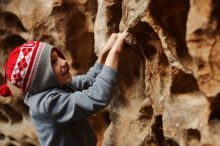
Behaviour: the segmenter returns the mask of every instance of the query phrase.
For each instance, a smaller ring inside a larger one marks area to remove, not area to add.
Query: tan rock
[[[1,0],[0,5],[0,67],[2,67],[11,49],[18,45],[30,40],[38,40],[50,43],[63,50],[71,66],[71,74],[78,74],[85,73],[94,63],[97,57],[112,33],[127,29],[129,34],[126,39],[125,52],[121,59],[120,66],[120,80],[116,91],[110,104],[106,110],[89,119],[98,135],[98,146],[215,146],[219,146],[220,126],[220,84],[220,46],[219,42],[220,18],[220,2],[213,0],[200,1],[196,0],[171,0],[167,1],[157,0],[45,0],[30,1],[26,0]],[[0,146],[14,145],[18,146],[33,145],[39,145],[36,134],[30,119],[27,108],[22,101],[21,95],[18,90],[12,89],[19,97],[0,97]],[[0,68],[0,83],[3,82],[4,71]]]

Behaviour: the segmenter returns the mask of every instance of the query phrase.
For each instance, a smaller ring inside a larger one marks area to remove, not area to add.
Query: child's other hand
[[[111,50],[112,53],[120,53],[124,50],[125,38],[127,35],[128,34],[126,30],[122,31],[124,32],[118,34],[117,40],[115,41],[114,45]]]
[[[117,39],[109,53],[106,60],[105,65],[110,67],[116,70],[118,70],[119,66],[120,55],[123,51],[124,50],[125,38],[127,35],[128,34],[126,30],[121,33],[119,34],[118,35]]]
[[[101,52],[99,56],[98,61],[100,64],[104,64],[107,56],[109,52],[112,48],[117,39],[119,33],[112,33],[109,39],[104,47]]]
[[[108,53],[111,49],[115,43],[118,37],[118,34],[120,33],[112,33],[110,37],[102,51],[101,54],[106,55],[104,54],[108,54]]]

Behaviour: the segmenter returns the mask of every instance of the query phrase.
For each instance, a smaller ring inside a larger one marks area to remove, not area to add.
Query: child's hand
[[[122,31],[124,32],[118,34],[117,40],[115,41],[114,45],[111,50],[111,52],[116,53],[121,53],[124,49],[125,38],[127,35],[128,34],[126,30]]]
[[[107,56],[109,52],[112,48],[116,41],[119,33],[112,33],[111,36],[105,46],[102,50],[99,56],[98,61],[100,64],[104,64]]]
[[[108,53],[111,49],[115,43],[118,37],[118,34],[120,33],[112,33],[111,36],[103,49],[101,53],[101,54],[105,55],[108,54]]]
[[[127,35],[128,34],[126,30],[124,31],[123,32],[123,33],[118,34],[117,40],[115,42],[107,57],[105,64],[105,65],[110,67],[116,70],[118,70],[119,65],[120,55],[123,51],[124,50],[125,38]]]

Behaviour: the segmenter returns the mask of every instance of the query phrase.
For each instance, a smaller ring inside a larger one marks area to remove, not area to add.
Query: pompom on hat
[[[10,90],[6,84],[6,77],[10,83],[23,90],[23,92],[28,92],[32,94],[35,94],[44,90],[51,88],[58,87],[59,85],[53,72],[51,64],[51,52],[53,48],[57,50],[60,55],[64,58],[64,57],[60,51],[55,47],[49,44],[41,42],[35,41],[31,41],[19,46],[12,51],[9,55],[7,62],[6,62],[4,67],[5,73],[4,83],[0,88],[0,95],[3,96],[8,96],[12,95]]]

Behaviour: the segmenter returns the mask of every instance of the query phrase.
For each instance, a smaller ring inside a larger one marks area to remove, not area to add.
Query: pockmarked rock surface
[[[207,0],[201,1],[191,0],[70,0],[0,0],[0,83],[2,83],[4,75],[3,66],[10,51],[15,47],[27,41],[38,40],[50,43],[61,49],[65,54],[71,67],[71,73],[74,75],[86,73],[94,63],[111,34],[127,29],[129,34],[126,39],[125,51],[121,58],[119,84],[110,104],[105,110],[90,118],[91,123],[96,131],[98,139],[98,146],[220,146],[220,66],[220,2],[216,0]],[[0,146],[38,146],[39,143],[27,109],[18,93],[18,97],[0,97]]]

